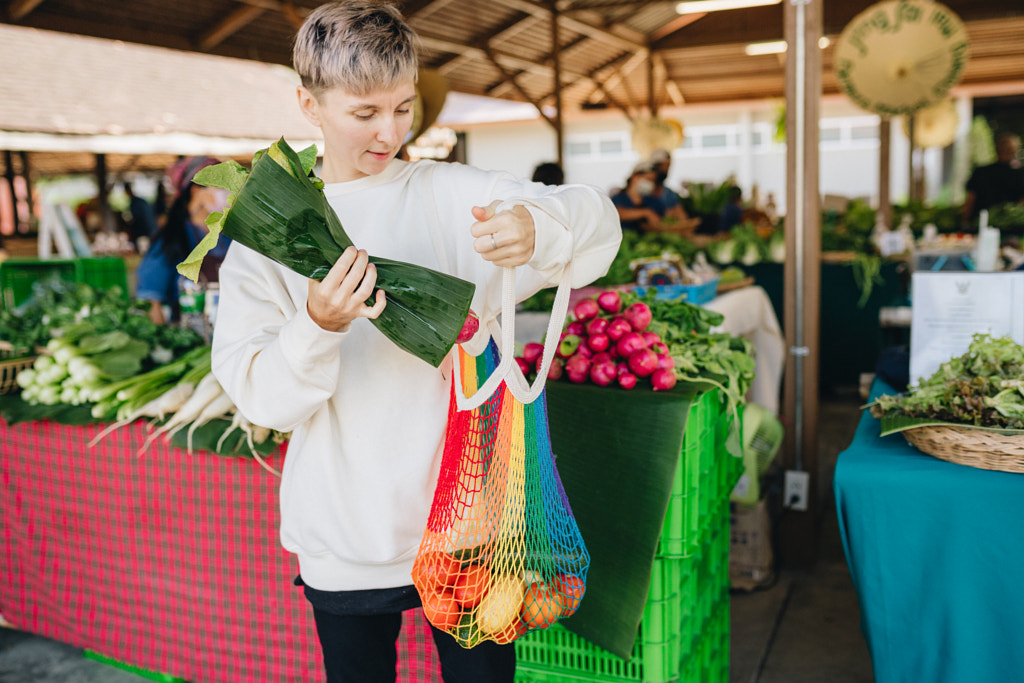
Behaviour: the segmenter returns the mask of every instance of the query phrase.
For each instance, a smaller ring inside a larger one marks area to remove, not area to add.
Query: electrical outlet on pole
[[[809,496],[809,473],[805,471],[789,470],[785,472],[784,487],[784,507],[798,511],[806,511],[808,508]]]

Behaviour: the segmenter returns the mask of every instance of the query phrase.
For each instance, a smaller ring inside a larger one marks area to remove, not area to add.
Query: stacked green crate
[[[724,409],[718,390],[702,393],[692,402],[687,419],[681,455],[652,571],[651,583],[635,646],[628,662],[579,637],[557,624],[546,630],[532,632],[517,641],[517,681],[521,683],[553,683],[557,681],[667,683],[720,683],[728,680],[728,599],[729,495],[743,468],[741,460],[728,455],[723,445],[734,416]]]
[[[0,262],[0,304],[7,308],[14,308],[30,297],[32,290],[32,286],[35,282],[50,279],[56,279],[68,282],[81,282],[103,290],[118,286],[127,298],[127,279],[125,262],[120,258],[112,256],[102,256],[67,259],[42,259],[12,258]]]

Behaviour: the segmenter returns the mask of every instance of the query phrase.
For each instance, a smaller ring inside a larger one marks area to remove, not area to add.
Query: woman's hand
[[[375,265],[369,263],[367,252],[350,246],[342,254],[322,281],[310,280],[308,287],[307,311],[314,322],[326,331],[345,332],[353,319],[362,317],[374,319],[380,315],[386,303],[384,290],[377,290],[374,305],[369,307],[365,302],[373,296],[376,279]]]
[[[515,206],[510,210],[496,213],[496,207],[502,202],[496,201],[485,207],[473,206],[472,213],[477,221],[471,227],[471,234],[475,237],[474,248],[484,259],[502,267],[513,267],[526,264],[533,256],[535,244],[535,228],[532,216],[524,206]]]

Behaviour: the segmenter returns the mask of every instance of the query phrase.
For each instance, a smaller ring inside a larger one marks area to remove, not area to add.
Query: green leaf
[[[226,162],[204,167],[196,173],[193,182],[205,186],[226,189],[237,195],[244,184],[249,174],[248,170],[235,161],[231,160]]]
[[[301,163],[301,165],[306,175],[310,174],[315,166],[318,156],[318,152],[315,145],[310,145],[310,146],[298,152],[297,155]]]
[[[880,437],[919,427],[934,426],[951,426],[1009,435],[1019,435],[1024,434],[1024,429],[1017,429],[984,427],[952,422],[919,417],[914,417],[901,414],[887,413],[880,420]]]

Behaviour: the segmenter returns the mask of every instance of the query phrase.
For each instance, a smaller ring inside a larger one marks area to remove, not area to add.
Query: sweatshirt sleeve
[[[236,243],[231,246],[220,270],[221,292],[212,344],[212,371],[241,413],[253,423],[284,432],[291,431],[310,418],[334,393],[337,387],[340,359],[336,347],[347,334],[323,330],[309,317],[305,303],[306,279],[283,268],[248,248]]]
[[[483,321],[499,315],[501,304],[501,269],[484,260],[473,249],[473,241],[468,231],[471,221],[466,220],[472,206],[486,206],[496,200],[500,201],[499,212],[521,204],[530,212],[535,224],[535,251],[527,265],[516,270],[517,301],[524,300],[543,288],[557,285],[567,265],[572,264],[572,288],[583,287],[605,274],[617,252],[621,241],[621,229],[617,212],[607,194],[588,184],[552,186],[517,179],[507,173],[482,171],[461,165],[441,165],[434,184],[437,197],[447,196],[451,205],[437,209],[444,225],[455,226],[466,234],[447,232],[456,255],[455,274],[478,284],[473,307]],[[459,197],[453,199],[442,187],[459,187]]]

